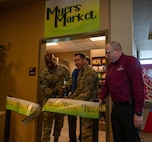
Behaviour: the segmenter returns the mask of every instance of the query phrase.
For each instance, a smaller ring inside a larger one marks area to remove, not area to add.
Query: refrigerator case
[[[144,114],[143,112],[144,121],[143,125],[141,129],[145,132],[152,132],[152,120],[151,122],[152,118],[152,64],[148,64],[146,65],[142,65],[142,73],[145,86],[144,88],[145,90],[146,97],[145,101]]]

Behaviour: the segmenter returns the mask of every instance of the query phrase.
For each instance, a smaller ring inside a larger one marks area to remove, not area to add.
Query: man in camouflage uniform
[[[44,105],[49,98],[59,98],[63,97],[63,93],[65,89],[70,89],[72,81],[70,74],[70,73],[67,67],[63,65],[56,64],[54,55],[52,54],[46,54],[45,57],[46,68],[44,69],[40,75],[40,86],[42,90],[44,97],[42,106]],[[44,142],[50,142],[50,135],[52,127],[53,121],[53,119],[55,123],[54,126],[54,132],[53,134],[54,138],[54,142],[58,142],[58,139],[60,135],[64,120],[64,116],[63,114],[48,112],[43,112],[43,121],[42,136],[41,141]],[[65,82],[66,80],[66,84]]]
[[[93,102],[97,100],[98,98],[98,79],[97,74],[92,68],[86,64],[86,58],[84,54],[78,53],[74,55],[74,60],[75,64],[79,70],[77,81],[77,87],[72,96],[71,95],[71,99],[81,100],[86,101],[91,101]],[[82,137],[81,142],[93,142],[93,129],[97,129],[93,127],[94,120],[89,118],[83,118],[82,116],[81,121],[82,132]]]

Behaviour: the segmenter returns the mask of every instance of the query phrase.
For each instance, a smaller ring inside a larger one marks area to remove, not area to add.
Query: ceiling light
[[[92,41],[96,41],[105,40],[105,36],[98,36],[100,37],[96,37],[88,38]]]
[[[47,45],[45,46],[54,46],[59,44],[56,42],[50,42],[45,44]]]
[[[147,64],[151,64],[152,62],[152,60],[150,59],[146,59],[148,60],[140,60],[140,62],[142,65]]]

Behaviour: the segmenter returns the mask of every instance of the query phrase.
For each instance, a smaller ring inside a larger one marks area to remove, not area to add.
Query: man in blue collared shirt
[[[77,116],[74,116],[68,115],[68,119],[69,133],[69,137],[70,141],[68,142],[77,142],[76,129],[76,124],[77,126],[76,119],[77,121]],[[73,70],[72,75],[72,85],[71,89],[69,93],[69,97],[73,94],[76,88],[77,77],[78,75],[79,69],[77,68]]]

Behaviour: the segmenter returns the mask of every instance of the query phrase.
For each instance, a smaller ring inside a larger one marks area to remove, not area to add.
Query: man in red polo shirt
[[[143,122],[143,117],[142,113],[143,111],[145,94],[144,93],[144,84],[142,76],[142,72],[140,62],[134,57],[125,55],[122,51],[121,44],[115,41],[108,42],[105,47],[106,55],[110,62],[106,75],[106,80],[101,92],[99,100],[101,102],[110,94],[112,98],[113,102],[111,117],[113,133],[114,138],[114,142],[140,142],[139,131],[140,128]]]

